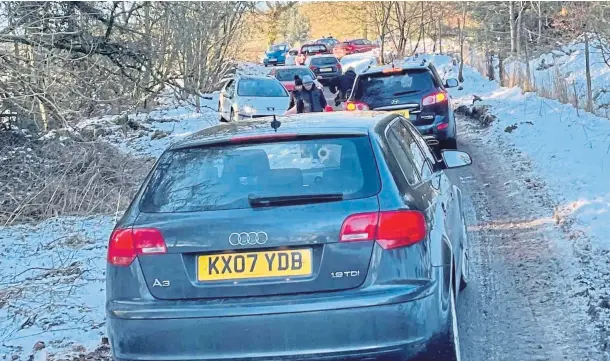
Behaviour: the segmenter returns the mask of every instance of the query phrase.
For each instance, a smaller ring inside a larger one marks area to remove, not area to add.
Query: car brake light
[[[342,65],[339,63],[337,63],[336,66],[338,71],[341,72],[342,70]]]
[[[396,73],[401,72],[404,70],[401,68],[397,68],[391,67],[393,68],[384,69],[383,68],[382,73]]]
[[[437,128],[438,130],[442,130],[448,128],[449,124],[447,123],[442,123],[438,125]]]
[[[229,143],[242,143],[256,141],[274,140],[289,139],[296,138],[298,134],[294,133],[282,133],[278,134],[275,133],[271,134],[256,135],[244,136],[239,136],[230,138]]]
[[[425,239],[426,235],[426,222],[423,213],[416,211],[407,210],[405,211],[389,211],[357,214],[347,217],[342,226],[339,239],[339,242],[347,242],[376,241],[383,249],[388,250],[404,247],[417,243]]]
[[[438,92],[427,96],[423,98],[422,102],[423,106],[426,106],[435,104],[443,102],[447,100],[447,94],[444,92]]]
[[[134,229],[116,229],[112,234],[109,241],[107,259],[108,263],[117,266],[129,266],[138,255],[143,255],[166,254],[167,248],[164,239],[160,231],[154,228],[136,228]]]
[[[346,104],[346,110],[351,111],[359,110],[360,111],[365,111],[370,109],[368,105],[369,104],[363,103],[365,102],[352,101],[348,101]]]
[[[315,66],[310,66],[310,68],[312,71],[316,71],[319,69]]]

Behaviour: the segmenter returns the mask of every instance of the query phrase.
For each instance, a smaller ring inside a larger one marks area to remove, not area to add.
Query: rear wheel
[[[220,103],[218,105],[219,121],[222,122],[227,122],[227,121],[224,117],[222,113],[222,111]]]
[[[439,341],[438,347],[433,347],[430,354],[427,356],[426,361],[461,361],[459,337],[456,313],[456,308],[454,287],[450,287],[449,304],[448,328]]]
[[[456,150],[457,148],[457,140],[454,138],[450,138],[443,141],[442,145],[442,149]]]
[[[466,224],[464,219],[462,216],[462,245],[463,249],[462,254],[461,270],[461,275],[459,289],[460,291],[464,290],[467,286],[470,277],[469,256],[468,252],[469,248],[469,244]]]

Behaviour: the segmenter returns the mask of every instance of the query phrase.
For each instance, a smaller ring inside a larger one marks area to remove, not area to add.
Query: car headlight
[[[247,115],[252,115],[256,113],[256,109],[253,107],[249,105],[246,105],[242,107],[240,113]]]

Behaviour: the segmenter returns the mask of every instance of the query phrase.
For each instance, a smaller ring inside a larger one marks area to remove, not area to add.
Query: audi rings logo
[[[259,245],[263,245],[268,241],[268,237],[267,233],[263,232],[243,232],[239,233],[231,233],[229,237],[229,241],[230,245],[234,246]]]

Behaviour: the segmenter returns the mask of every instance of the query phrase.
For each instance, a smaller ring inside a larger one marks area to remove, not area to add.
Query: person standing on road
[[[290,101],[288,109],[292,109],[295,106],[296,102],[296,98],[295,94],[296,94],[301,91],[303,87],[303,83],[301,77],[300,79],[299,75],[295,75],[294,77],[295,81],[295,85],[293,90],[290,94]]]
[[[311,76],[305,75],[302,79],[302,83],[303,87],[300,91],[296,91],[296,87],[293,93],[294,99],[294,105],[290,107],[286,114],[288,114],[318,112],[322,112],[326,110],[328,105],[322,90],[315,86],[315,82]]]
[[[348,93],[353,87],[356,78],[356,74],[353,68],[349,68],[344,74],[331,78],[329,82],[329,88],[332,94],[336,94],[335,101],[335,105],[337,106],[348,98],[349,94]]]

